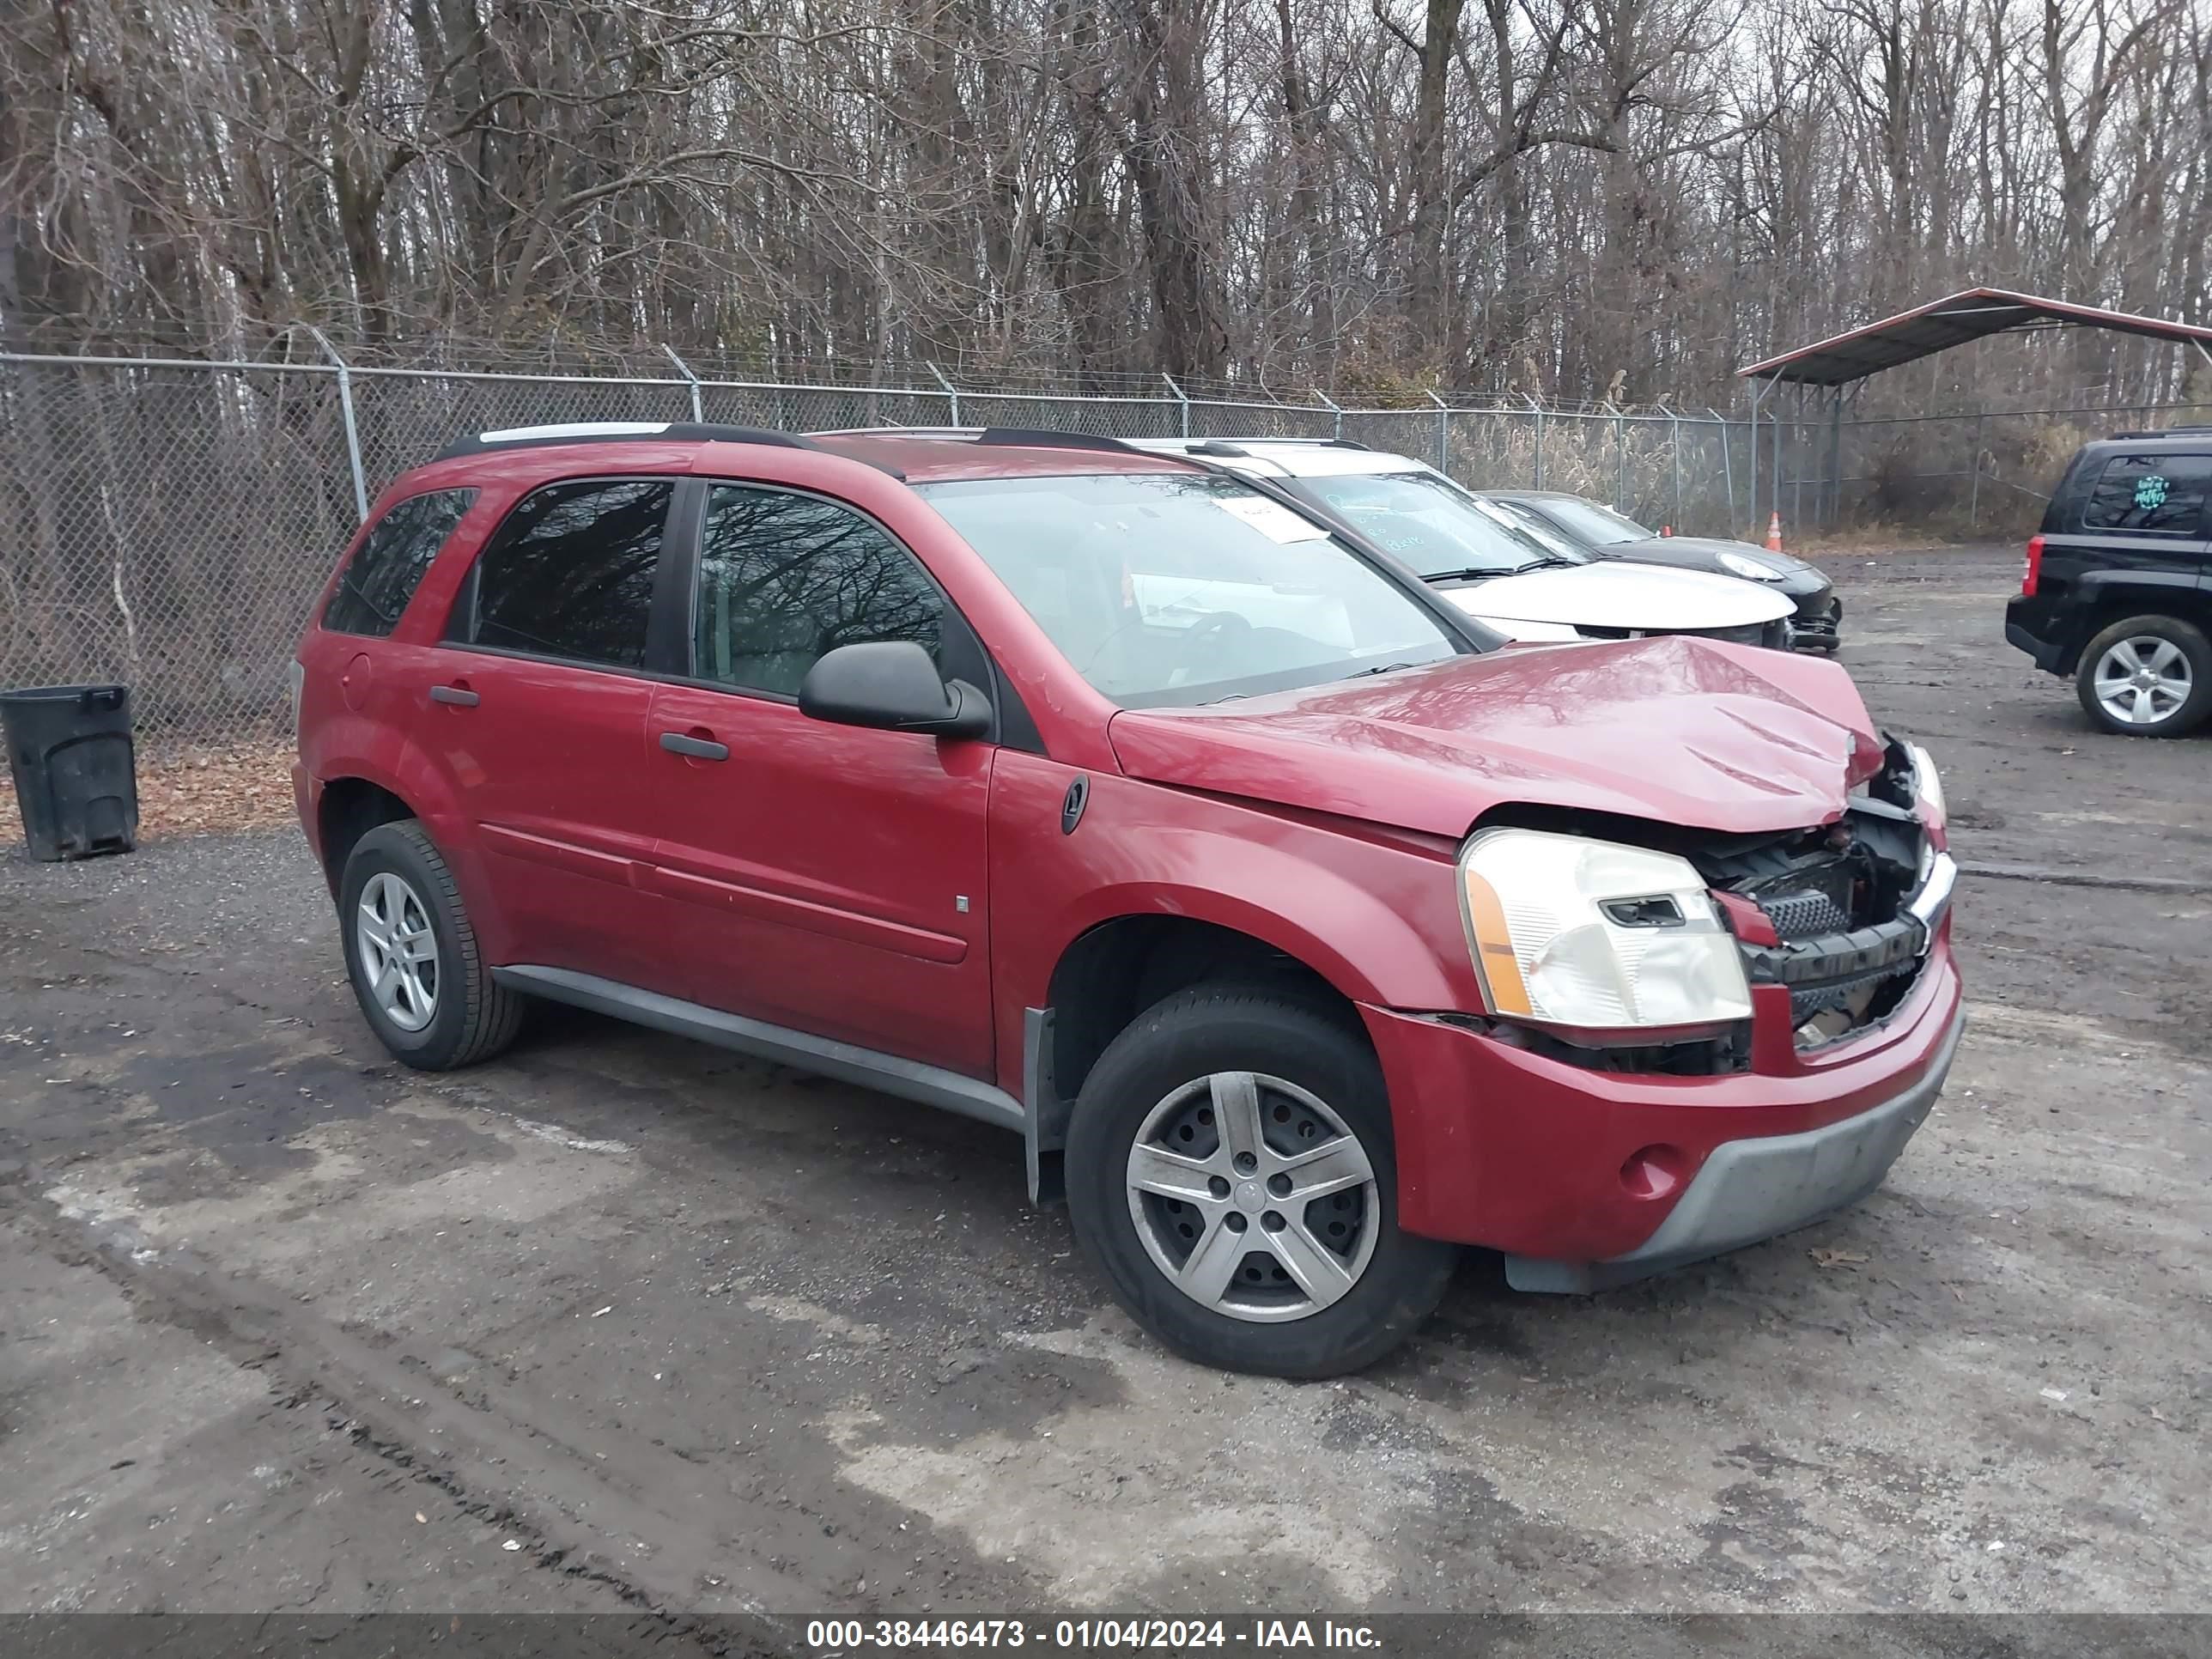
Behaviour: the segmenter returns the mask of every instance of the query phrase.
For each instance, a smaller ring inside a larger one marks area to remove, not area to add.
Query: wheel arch
[[[1236,926],[1188,915],[1153,911],[1125,913],[1097,923],[1070,941],[1054,968],[1047,994],[1052,1015],[1051,1077],[1059,1091],[1072,1099],[1109,1042],[1146,1009],[1191,986],[1212,980],[1232,980],[1294,992],[1305,1000],[1356,1018],[1354,999],[1296,951]]]
[[[2083,580],[2083,605],[2068,632],[2064,652],[2056,672],[2073,675],[2088,643],[2110,625],[2136,615],[2172,617],[2212,633],[2212,592],[2198,584],[2194,577],[2178,575],[2171,581],[2147,580],[2142,574],[2105,580]]]
[[[1389,1000],[1382,980],[1274,911],[1219,892],[1188,894],[1147,887],[1143,902],[1112,910],[1082,927],[1060,950],[1045,987],[1043,1003],[1024,1010],[1023,1092],[1031,1197],[1050,1202],[1063,1192],[1059,1162],[1074,1099],[1109,1043],[1147,1008],[1194,985],[1219,979],[1286,991],[1344,1025],[1371,1048],[1359,1003]],[[1370,950],[1396,954],[1401,965],[1427,955],[1427,949],[1401,921],[1387,933],[1366,940]],[[1436,998],[1415,994],[1406,1000],[1426,1006]]]
[[[403,817],[417,817],[449,860],[467,851],[464,820],[450,775],[405,733],[349,713],[325,721],[301,747],[301,761],[313,783],[316,849],[334,893],[352,845],[371,827]],[[329,837],[333,829],[351,837],[336,843]]]
[[[381,824],[419,817],[416,809],[396,791],[365,777],[348,775],[329,780],[322,786],[317,807],[318,826],[317,843],[327,885],[336,897],[347,860],[362,836]]]

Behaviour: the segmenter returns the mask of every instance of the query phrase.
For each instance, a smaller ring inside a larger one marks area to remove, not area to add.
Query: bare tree
[[[841,363],[884,381],[946,368],[1068,375],[1097,390],[1164,371],[1196,383],[1352,380],[1417,398],[1421,386],[1715,402],[1743,356],[1978,280],[2179,315],[2212,306],[2212,27],[2199,0],[1279,0],[1250,10],[1189,0],[0,0],[0,333],[11,343],[226,355],[276,349],[294,324],[313,323],[357,355],[545,362],[633,357],[665,339],[692,359],[799,371]],[[2154,397],[2179,389],[2172,353],[2103,340],[2061,351],[2008,347],[1946,365],[1961,394]]]

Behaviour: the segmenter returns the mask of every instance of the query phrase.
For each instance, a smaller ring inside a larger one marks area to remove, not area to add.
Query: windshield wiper
[[[1482,580],[1512,572],[1501,570],[1494,566],[1439,571],[1423,574],[1422,580],[1431,583],[1462,580]],[[1529,567],[1513,567],[1515,570]]]
[[[1370,677],[1420,665],[1411,661],[1396,661],[1355,671],[1345,678],[1350,678]]]
[[[1583,562],[1558,556],[1548,555],[1514,567],[1510,574],[1518,574],[1546,568],[1574,568]]]

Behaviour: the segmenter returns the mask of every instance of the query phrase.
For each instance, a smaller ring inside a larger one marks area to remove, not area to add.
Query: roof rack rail
[[[1241,435],[1229,441],[1239,445],[1255,446],[1272,444],[1301,444],[1371,453],[1371,447],[1357,441],[1340,437],[1310,438],[1283,434]]]
[[[2212,432],[2212,424],[2182,424],[2164,428],[2117,432],[2111,434],[2111,441],[2139,441]]]
[[[819,448],[809,438],[785,432],[730,424],[691,422],[611,421],[556,423],[490,430],[455,438],[433,458],[441,460],[516,448],[580,443],[667,441],[672,441],[742,443],[804,449]]]
[[[978,433],[973,441],[980,445],[1030,447],[1059,447],[1135,454],[1146,453],[1120,439],[1070,431],[1012,427],[988,427]]]
[[[943,441],[975,440],[983,429],[980,428],[945,426],[909,426],[889,424],[877,426],[816,429],[804,435],[810,439],[842,438],[850,439],[889,438]]]

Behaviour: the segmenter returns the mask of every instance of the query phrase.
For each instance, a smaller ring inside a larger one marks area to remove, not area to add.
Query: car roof
[[[1425,462],[1401,454],[1374,450],[1340,440],[1226,437],[1129,440],[1135,447],[1160,455],[1192,454],[1259,476],[1306,477],[1419,473],[1433,471]]]
[[[1571,492],[1537,489],[1482,489],[1476,492],[1486,496],[1506,501],[1577,501],[1589,499],[1575,495]]]
[[[610,421],[560,423],[489,430],[458,437],[433,458],[438,462],[586,446],[650,447],[665,453],[670,446],[748,446],[807,450],[852,459],[913,483],[1001,477],[1153,472],[1178,473],[1194,470],[1170,457],[1134,449],[1115,440],[1042,429],[1000,428],[950,430],[872,429],[804,434],[749,427],[694,422]]]
[[[2082,447],[2085,451],[2106,449],[2119,447],[2137,450],[2148,448],[2157,453],[2186,453],[2212,451],[2212,426],[2185,425],[2165,429],[2118,432],[2087,442]]]

